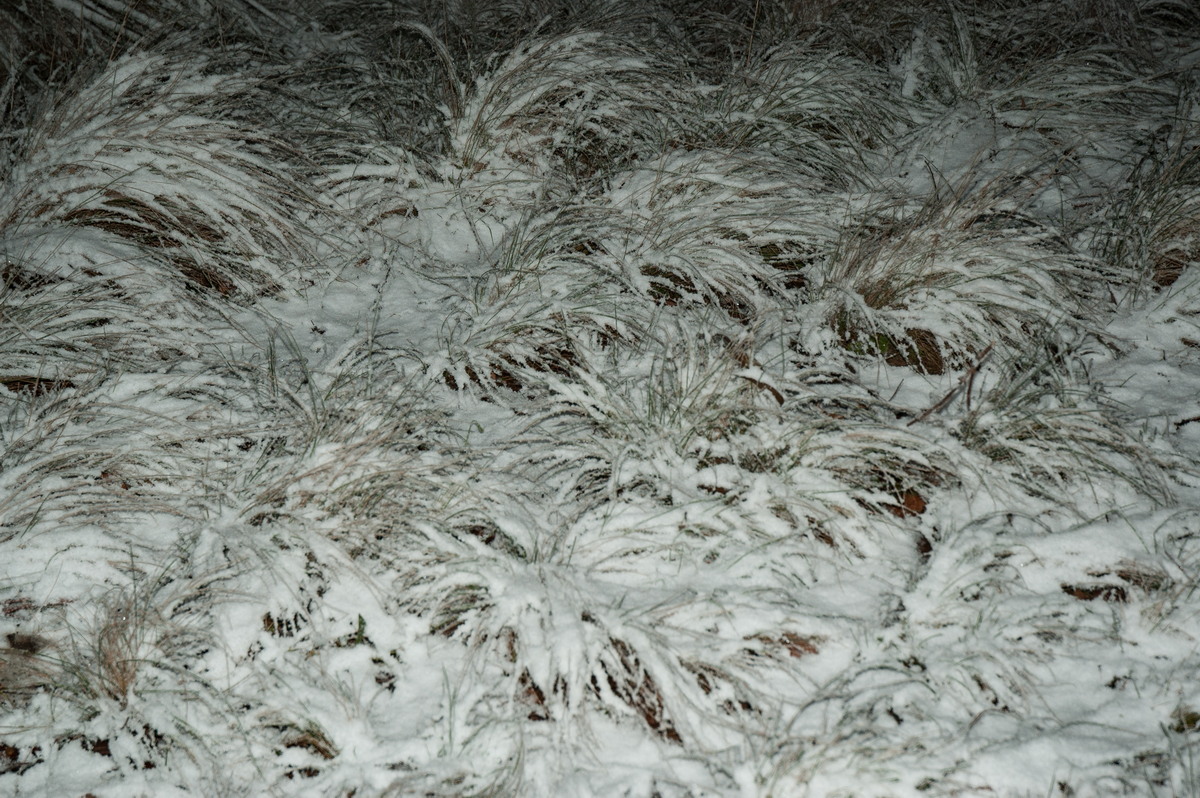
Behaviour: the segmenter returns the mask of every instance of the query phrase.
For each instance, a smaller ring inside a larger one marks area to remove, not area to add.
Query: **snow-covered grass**
[[[55,0],[0,8],[0,793],[5,795],[704,796],[1200,795],[1200,110],[1200,14],[1187,2],[726,2],[500,3]]]

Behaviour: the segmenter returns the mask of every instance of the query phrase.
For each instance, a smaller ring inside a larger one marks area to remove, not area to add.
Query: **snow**
[[[0,795],[394,795],[731,796],[1196,795],[1199,714],[1200,322],[1194,111],[1184,102],[1196,54],[1163,40],[1156,70],[1095,46],[1010,63],[1001,13],[936,10],[899,23],[877,54],[836,11],[806,40],[767,30],[753,51],[700,47],[701,19],[615,33],[551,23],[431,72],[402,59],[374,24],[348,30],[315,7],[282,14],[245,10],[250,30],[276,30],[282,61],[243,63],[189,39],[100,59],[94,74],[43,98],[11,107],[0,128],[20,143],[0,182]],[[413,116],[399,141],[365,118],[382,95]],[[1155,265],[1182,252],[1187,259],[1168,285]],[[88,14],[96,37],[105,37],[112,3]],[[364,83],[361,95],[339,89],[338,69]],[[428,51],[426,19],[407,44]]]

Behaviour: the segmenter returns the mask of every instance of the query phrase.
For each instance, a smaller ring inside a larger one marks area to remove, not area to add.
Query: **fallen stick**
[[[965,384],[967,390],[966,405],[969,411],[974,380],[979,369],[992,352],[994,345],[994,340],[980,353],[975,362],[968,367],[967,373],[962,376],[951,390],[937,402],[908,423],[908,427],[925,420],[931,415],[944,409],[962,389]]]

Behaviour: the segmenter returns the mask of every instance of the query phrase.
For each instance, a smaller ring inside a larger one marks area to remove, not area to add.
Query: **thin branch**
[[[975,377],[985,360],[989,357],[993,350],[995,342],[993,340],[980,354],[974,363],[969,366],[966,374],[962,376],[951,390],[937,402],[908,423],[908,427],[925,420],[933,414],[945,409],[959,392],[966,386],[966,405],[969,410]]]

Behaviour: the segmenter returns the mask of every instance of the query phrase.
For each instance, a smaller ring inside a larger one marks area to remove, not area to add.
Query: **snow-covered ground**
[[[0,794],[16,796],[1200,796],[1200,11],[1186,2],[689,2],[572,4],[58,0],[0,8]]]

